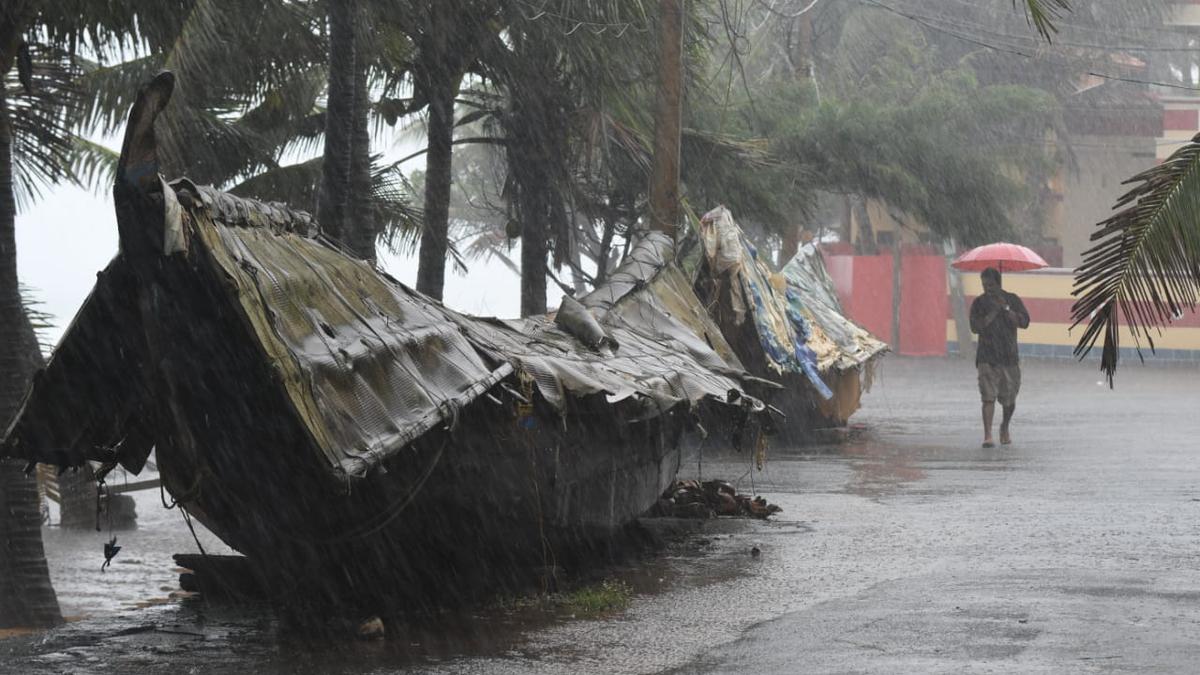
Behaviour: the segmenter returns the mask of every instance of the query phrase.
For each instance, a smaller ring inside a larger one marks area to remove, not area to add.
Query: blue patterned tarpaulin
[[[810,333],[805,335],[805,342],[811,346],[820,341],[821,346],[814,349],[820,370],[844,370],[861,366],[888,349],[887,345],[877,339],[845,316],[831,280],[816,246],[809,244],[802,247],[794,258],[784,266],[782,273],[787,281],[788,316],[810,317]],[[818,340],[810,337],[813,327],[820,332],[822,339]]]
[[[812,333],[803,315],[792,306],[771,283],[771,273],[758,257],[756,248],[748,241],[726,208],[720,206],[704,216],[701,222],[701,237],[713,271],[728,272],[730,282],[740,291],[741,298],[734,292],[735,310],[750,316],[767,360],[777,373],[803,374],[822,398],[828,400],[834,395],[821,376],[816,353],[807,345]]]

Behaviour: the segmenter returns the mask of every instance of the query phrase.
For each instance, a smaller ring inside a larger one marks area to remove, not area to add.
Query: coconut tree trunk
[[[350,155],[350,192],[346,241],[354,255],[373,263],[376,259],[376,238],[379,233],[371,196],[371,130],[368,122],[371,106],[370,95],[367,91],[367,72],[366,55],[360,40],[355,60],[354,85],[354,118],[353,149]]]
[[[609,261],[612,249],[612,243],[615,235],[617,220],[617,215],[610,213],[603,216],[603,230],[597,258],[597,271],[594,284],[598,287],[607,280],[609,271]]]
[[[345,224],[345,242],[355,256],[373,263],[376,259],[376,239],[378,232],[371,193],[372,188],[369,121],[370,103],[367,82],[368,68],[365,41],[356,35],[356,61],[354,77],[354,97],[349,180],[350,193],[348,197],[347,220]]]
[[[452,148],[454,121],[454,104],[462,78],[461,74],[440,70],[426,74],[425,88],[428,98],[428,144],[424,199],[424,227],[420,244],[416,287],[419,291],[439,300],[443,299],[446,261],[449,238],[449,213],[452,179]]]
[[[547,186],[526,185],[521,188],[522,211],[521,258],[521,316],[539,315],[546,312],[547,304],[547,257],[549,250],[547,243],[548,232],[545,199],[548,191]]]
[[[0,460],[0,628],[18,626],[50,626],[63,621],[50,580],[41,537],[41,517],[35,478],[25,475],[20,461]],[[0,429],[5,429],[17,410],[40,357],[32,327],[24,311],[18,287],[15,239],[15,205],[12,163],[12,131],[6,94],[0,85]],[[0,83],[11,62],[11,56],[0,54]],[[0,48],[7,48],[8,41],[0,42]]]
[[[354,21],[356,0],[337,0],[328,4],[329,32],[329,79],[322,178],[317,208],[318,220],[324,233],[332,238],[345,243],[352,149],[355,84],[355,56]]]

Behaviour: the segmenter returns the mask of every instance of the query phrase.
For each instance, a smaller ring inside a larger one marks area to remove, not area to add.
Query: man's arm
[[[971,305],[970,314],[970,323],[971,331],[976,334],[980,334],[983,329],[994,321],[1002,309],[1000,304],[986,295],[981,295],[976,298]]]
[[[1019,328],[1024,329],[1028,328],[1030,321],[1030,317],[1028,312],[1019,296],[1010,293],[1008,297],[1011,315],[1014,321]]]

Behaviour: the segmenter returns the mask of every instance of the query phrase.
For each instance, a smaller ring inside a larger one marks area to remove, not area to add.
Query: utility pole
[[[682,91],[683,4],[687,0],[660,0],[660,36],[658,104],[656,113],[653,164],[650,189],[651,228],[668,234],[674,238],[680,217],[680,192],[679,188]]]
[[[816,87],[814,56],[812,12],[807,10],[792,19],[793,23],[788,30],[789,54],[793,68],[793,74],[798,82],[806,82],[812,85],[815,93]],[[803,225],[799,223],[793,223],[786,228],[783,234],[778,264],[781,268],[794,257],[798,251],[801,241]]]

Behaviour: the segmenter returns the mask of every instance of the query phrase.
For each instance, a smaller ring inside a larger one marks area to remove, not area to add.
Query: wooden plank
[[[112,485],[107,486],[109,494],[119,494],[150,489],[157,489],[160,485],[161,480],[155,479],[150,479],[135,482]]]

